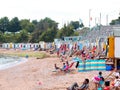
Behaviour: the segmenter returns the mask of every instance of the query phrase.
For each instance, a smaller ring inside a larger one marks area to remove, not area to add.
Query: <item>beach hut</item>
[[[41,50],[45,50],[46,48],[46,43],[44,41],[40,41],[39,43]]]
[[[33,46],[34,46],[34,50],[37,50],[39,47],[39,43],[34,43]]]
[[[9,49],[10,48],[9,43],[4,43],[4,45],[3,45],[5,49]]]
[[[9,43],[9,48],[13,48],[13,43]]]

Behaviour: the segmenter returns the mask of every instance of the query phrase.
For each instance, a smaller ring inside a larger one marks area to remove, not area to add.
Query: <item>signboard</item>
[[[120,37],[115,37],[115,58],[120,58]]]

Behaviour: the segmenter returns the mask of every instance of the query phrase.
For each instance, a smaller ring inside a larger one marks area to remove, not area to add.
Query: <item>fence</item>
[[[83,61],[79,59],[79,61],[78,72],[88,71],[97,70],[106,70],[106,67],[105,60],[87,60]],[[78,62],[78,58],[76,58],[77,60]]]

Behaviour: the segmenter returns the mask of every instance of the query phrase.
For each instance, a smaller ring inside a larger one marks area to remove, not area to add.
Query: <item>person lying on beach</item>
[[[56,65],[58,64],[54,64],[54,66],[55,70],[52,72],[56,72],[60,70],[62,70]]]
[[[70,72],[72,70],[69,70],[73,67],[74,63],[75,62],[73,62],[69,64],[68,60],[67,62],[66,60],[66,65],[64,69],[65,72]]]
[[[61,69],[56,65],[58,64],[54,64],[54,66],[56,70]]]
[[[73,61],[70,65],[68,62],[67,60],[65,64],[64,62],[62,68],[58,67],[55,63],[54,65],[55,71],[60,71],[58,70],[66,72],[70,72],[70,68],[73,66],[74,62]]]
[[[69,62],[67,61],[66,60],[66,65],[69,66]]]
[[[90,90],[89,87],[89,79],[86,78],[83,83],[79,88],[79,86],[76,82],[71,86],[66,89],[69,90]]]
[[[58,67],[57,64],[54,64],[54,66],[55,70],[52,72],[60,71],[58,70],[63,71],[64,71],[66,67],[66,64],[64,62],[62,68]]]
[[[63,70],[64,71],[66,67],[66,64],[64,63],[63,62],[63,66],[61,70]]]

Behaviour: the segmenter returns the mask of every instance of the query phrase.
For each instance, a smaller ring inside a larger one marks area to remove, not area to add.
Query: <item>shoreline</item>
[[[26,62],[28,61],[27,58],[23,58],[21,57],[20,61],[16,61],[4,64],[0,65],[0,71],[3,70],[5,70],[16,66]]]

